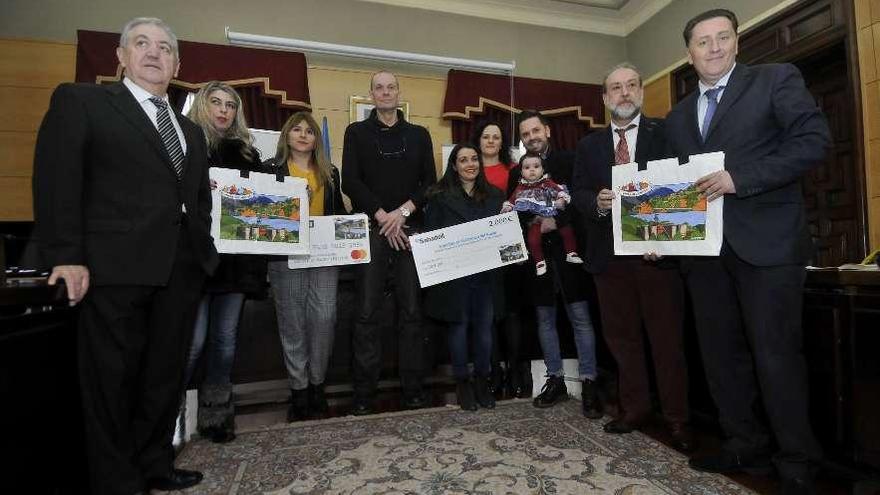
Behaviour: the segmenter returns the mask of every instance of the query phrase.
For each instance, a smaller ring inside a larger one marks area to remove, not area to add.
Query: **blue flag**
[[[328,121],[325,115],[322,119],[322,130],[323,142],[326,158],[329,162],[331,160],[331,156],[330,139],[328,127]]]

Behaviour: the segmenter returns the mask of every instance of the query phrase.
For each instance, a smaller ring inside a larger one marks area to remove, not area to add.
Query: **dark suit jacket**
[[[565,303],[570,303],[585,300],[589,281],[578,266],[564,262],[565,256],[560,235],[554,231],[542,236],[545,259],[551,260],[547,267],[548,272],[553,272],[558,267],[558,277],[551,273],[537,277],[531,263],[525,271],[525,284],[532,303],[539,306],[551,306],[556,304],[556,294],[561,291],[565,298]],[[545,170],[556,183],[566,185],[570,190],[575,156],[573,152],[566,150],[550,150],[544,162]],[[571,225],[575,230],[579,252],[587,242],[578,211],[570,207],[556,220]],[[505,198],[509,197],[521,178],[519,165],[511,167]],[[533,215],[520,213],[519,217],[524,228],[533,219]]]
[[[178,113],[176,117],[185,137],[187,150],[183,165],[185,173],[179,182],[157,130],[134,97],[122,83],[106,86],[83,84],[62,84],[56,89],[40,128],[36,145],[33,185],[36,233],[47,266],[75,264],[88,266],[92,285],[165,285],[169,279],[177,250],[179,234],[189,236],[196,259],[209,275],[214,269],[218,259],[210,234],[210,192],[205,138],[200,128]],[[186,221],[182,221],[181,204],[187,210]]]
[[[600,273],[604,270],[609,260],[614,256],[611,215],[598,216],[596,196],[601,189],[611,189],[611,169],[614,165],[614,151],[612,130],[610,125],[604,130],[590,133],[579,141],[577,149],[572,181],[572,202],[579,212],[587,239],[587,245],[583,248],[585,269],[591,273]],[[635,160],[639,165],[639,170],[645,170],[647,161],[668,158],[664,133],[663,120],[650,118],[642,115],[639,124],[636,145]]]
[[[809,169],[822,162],[830,145],[830,134],[827,123],[805,85],[799,70],[791,64],[774,64],[750,66],[738,63],[732,72],[708,131],[706,142],[702,142],[697,122],[698,91],[689,95],[671,110],[666,119],[667,139],[674,155],[684,162],[689,155],[717,151],[725,151],[725,167],[732,177],[737,193],[724,196],[724,239],[738,256],[749,263],[759,266],[806,263],[812,255],[812,246],[806,226],[800,179]]]

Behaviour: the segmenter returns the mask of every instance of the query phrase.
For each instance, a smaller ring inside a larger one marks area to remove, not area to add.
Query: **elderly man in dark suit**
[[[205,138],[200,128],[169,107],[166,88],[180,66],[176,39],[170,28],[157,18],[136,18],[124,27],[116,54],[126,74],[123,82],[107,86],[63,84],[55,91],[37,138],[33,184],[37,236],[47,263],[53,267],[49,283],[64,279],[70,304],[81,303],[78,342],[78,358],[92,493],[130,495],[151,489],[166,490],[180,489],[197,484],[203,476],[197,472],[174,469],[171,439],[182,388],[182,377],[203,279],[217,266],[217,255],[210,236],[210,194]]]
[[[731,11],[718,9],[702,13],[688,22],[683,33],[689,58],[699,77],[699,90],[679,102],[666,117],[667,138],[675,155],[684,161],[690,154],[725,151],[725,169],[702,178],[696,184],[710,202],[724,196],[724,237],[720,257],[689,260],[682,268],[693,300],[697,330],[710,390],[719,410],[720,421],[728,439],[720,455],[691,459],[692,468],[715,472],[758,471],[769,468],[770,433],[755,411],[755,404],[762,396],[770,428],[780,450],[772,457],[782,479],[783,493],[812,493],[811,466],[822,455],[808,420],[808,392],[805,361],[802,351],[802,289],[805,278],[804,266],[811,257],[811,243],[806,226],[800,178],[824,159],[830,142],[829,128],[796,67],[786,64],[748,66],[737,62],[737,19]]]
[[[614,256],[610,210],[614,194],[611,190],[611,167],[637,161],[642,170],[648,161],[666,157],[663,121],[642,115],[643,87],[641,76],[634,66],[624,63],[613,68],[603,81],[603,101],[611,116],[611,123],[606,130],[589,134],[579,141],[572,185],[572,195],[575,206],[580,210],[588,240],[584,258],[586,270],[592,274],[597,289],[604,337],[618,365],[620,411],[617,418],[604,425],[605,432],[619,434],[632,432],[648,422],[651,414],[650,391],[643,325],[649,341],[663,414],[676,448],[685,451],[694,449],[694,439],[687,425],[689,419],[687,373],[682,334],[683,286],[677,264],[669,260],[656,262],[632,256]]]

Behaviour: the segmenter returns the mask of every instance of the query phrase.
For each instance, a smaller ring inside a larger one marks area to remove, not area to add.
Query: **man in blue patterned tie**
[[[725,169],[697,180],[697,188],[711,201],[724,197],[724,232],[720,256],[682,260],[682,270],[693,301],[695,322],[710,391],[718,407],[720,422],[727,437],[721,454],[690,460],[692,468],[714,472],[759,471],[768,470],[773,436],[779,449],[772,457],[782,479],[782,493],[812,493],[811,468],[822,455],[809,423],[806,366],[802,350],[801,314],[806,261],[810,260],[812,248],[806,225],[800,178],[823,161],[831,141],[828,126],[796,67],[789,64],[746,65],[737,62],[737,17],[728,10],[714,9],[690,19],[683,32],[689,58],[699,77],[699,89],[673,107],[666,120],[667,139],[674,154],[684,161],[691,154],[720,151],[725,152]],[[762,398],[769,429],[755,409]]]
[[[201,473],[174,468],[170,441],[177,413],[187,352],[190,344],[196,308],[205,276],[214,270],[218,260],[210,234],[210,192],[205,138],[201,129],[169,106],[166,92],[179,67],[177,40],[170,28],[158,18],[136,18],[124,26],[117,55],[125,75],[123,82],[105,86],[86,84],[62,84],[55,91],[39,131],[35,154],[33,185],[36,231],[46,263],[53,268],[48,284],[64,280],[70,305],[80,304],[78,359],[91,487],[88,493],[129,495],[150,490],[174,490],[196,485],[202,478]]]

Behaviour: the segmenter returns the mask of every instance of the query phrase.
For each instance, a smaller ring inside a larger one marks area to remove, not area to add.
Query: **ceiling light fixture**
[[[281,49],[367,59],[400,62],[440,67],[468,69],[494,73],[512,74],[516,66],[515,60],[508,63],[467,59],[379,49],[278,37],[235,32],[226,27],[225,31],[227,39],[231,45]]]

